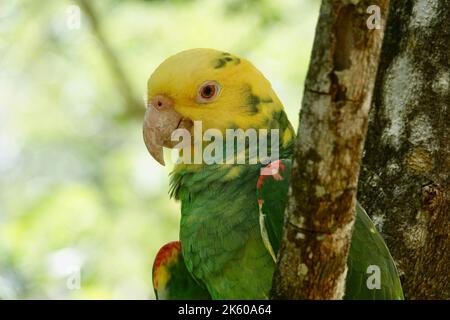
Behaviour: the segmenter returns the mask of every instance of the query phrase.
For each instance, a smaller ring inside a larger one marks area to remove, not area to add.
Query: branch
[[[383,14],[387,11],[388,0],[363,1],[323,0],[309,70],[306,81],[293,166],[289,205],[287,209],[282,242],[273,281],[272,299],[340,299],[344,296],[347,258],[355,216],[356,190],[372,92],[377,69],[377,63],[384,30],[369,30],[366,23],[369,16],[366,12],[368,7],[374,4],[380,7]]]
[[[142,103],[138,101],[133,93],[132,86],[126,76],[122,66],[107,38],[102,31],[97,15],[90,0],[75,0],[82,9],[88,19],[93,32],[100,44],[107,63],[115,80],[117,88],[124,100],[126,109],[124,117],[126,116],[142,118],[145,110],[142,105]]]

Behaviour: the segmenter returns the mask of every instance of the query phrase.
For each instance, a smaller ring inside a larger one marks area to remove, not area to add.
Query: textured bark
[[[283,238],[273,282],[272,299],[340,299],[344,296],[347,258],[355,215],[354,207],[359,170],[373,88],[375,82],[378,58],[384,29],[370,31],[366,24],[369,16],[366,12],[369,5],[379,5],[384,16],[387,10],[387,0],[366,1],[324,0],[322,4],[311,61],[307,77],[294,158],[289,204],[286,214]]]
[[[430,299],[435,298],[450,299],[450,220],[449,191],[450,153],[449,144],[450,118],[449,114],[450,96],[450,0],[392,0],[385,39],[382,51],[369,127],[358,192],[359,199],[383,234],[398,266],[406,298],[411,299]]]

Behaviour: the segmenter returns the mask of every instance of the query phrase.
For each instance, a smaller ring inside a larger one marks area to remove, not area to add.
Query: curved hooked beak
[[[148,150],[152,157],[162,165],[165,165],[163,153],[163,147],[173,148],[177,142],[175,141],[171,141],[171,136],[173,131],[179,128],[190,128],[192,122],[188,119],[183,118],[179,113],[174,110],[172,100],[164,95],[159,95],[149,99],[149,104],[144,116],[143,133],[144,141]]]

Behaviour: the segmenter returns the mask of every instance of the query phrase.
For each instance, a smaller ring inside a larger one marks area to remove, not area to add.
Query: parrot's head
[[[144,140],[151,155],[160,163],[164,165],[162,147],[172,148],[177,142],[171,141],[171,135],[174,130],[182,128],[192,131],[194,121],[201,121],[203,132],[209,129],[216,129],[224,133],[226,129],[269,129],[276,128],[280,130],[281,145],[293,139],[294,132],[286,116],[282,104],[273,90],[268,80],[248,61],[226,52],[210,49],[191,49],[179,53],[168,58],[158,66],[149,79],[147,95],[148,99],[144,123]]]

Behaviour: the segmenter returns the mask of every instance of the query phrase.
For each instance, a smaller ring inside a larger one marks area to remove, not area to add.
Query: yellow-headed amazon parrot
[[[232,54],[211,49],[191,49],[169,57],[154,71],[148,82],[148,104],[144,121],[144,140],[151,155],[163,165],[163,147],[174,148],[177,142],[172,141],[171,134],[177,129],[183,129],[193,134],[194,138],[188,144],[195,143],[194,122],[202,122],[200,135],[210,129],[223,133],[228,129],[278,130],[278,159],[269,164],[260,162],[243,164],[222,162],[208,163],[203,159],[200,163],[177,163],[171,175],[171,186],[170,195],[181,202],[180,240],[164,245],[157,255],[153,267],[153,283],[157,299],[269,299],[277,252],[280,246],[284,211],[287,202],[291,163],[295,133],[287,117],[282,104],[266,78],[249,61]],[[348,260],[348,270],[346,282],[346,299],[402,299],[403,295],[399,277],[393,260],[381,236],[363,209],[357,204],[356,211],[357,215]],[[369,266],[377,266],[380,271],[380,286],[375,288],[367,285]],[[262,168],[270,169],[271,174],[261,174]],[[182,153],[192,153],[193,148],[189,148]],[[247,143],[244,150],[249,154]]]

